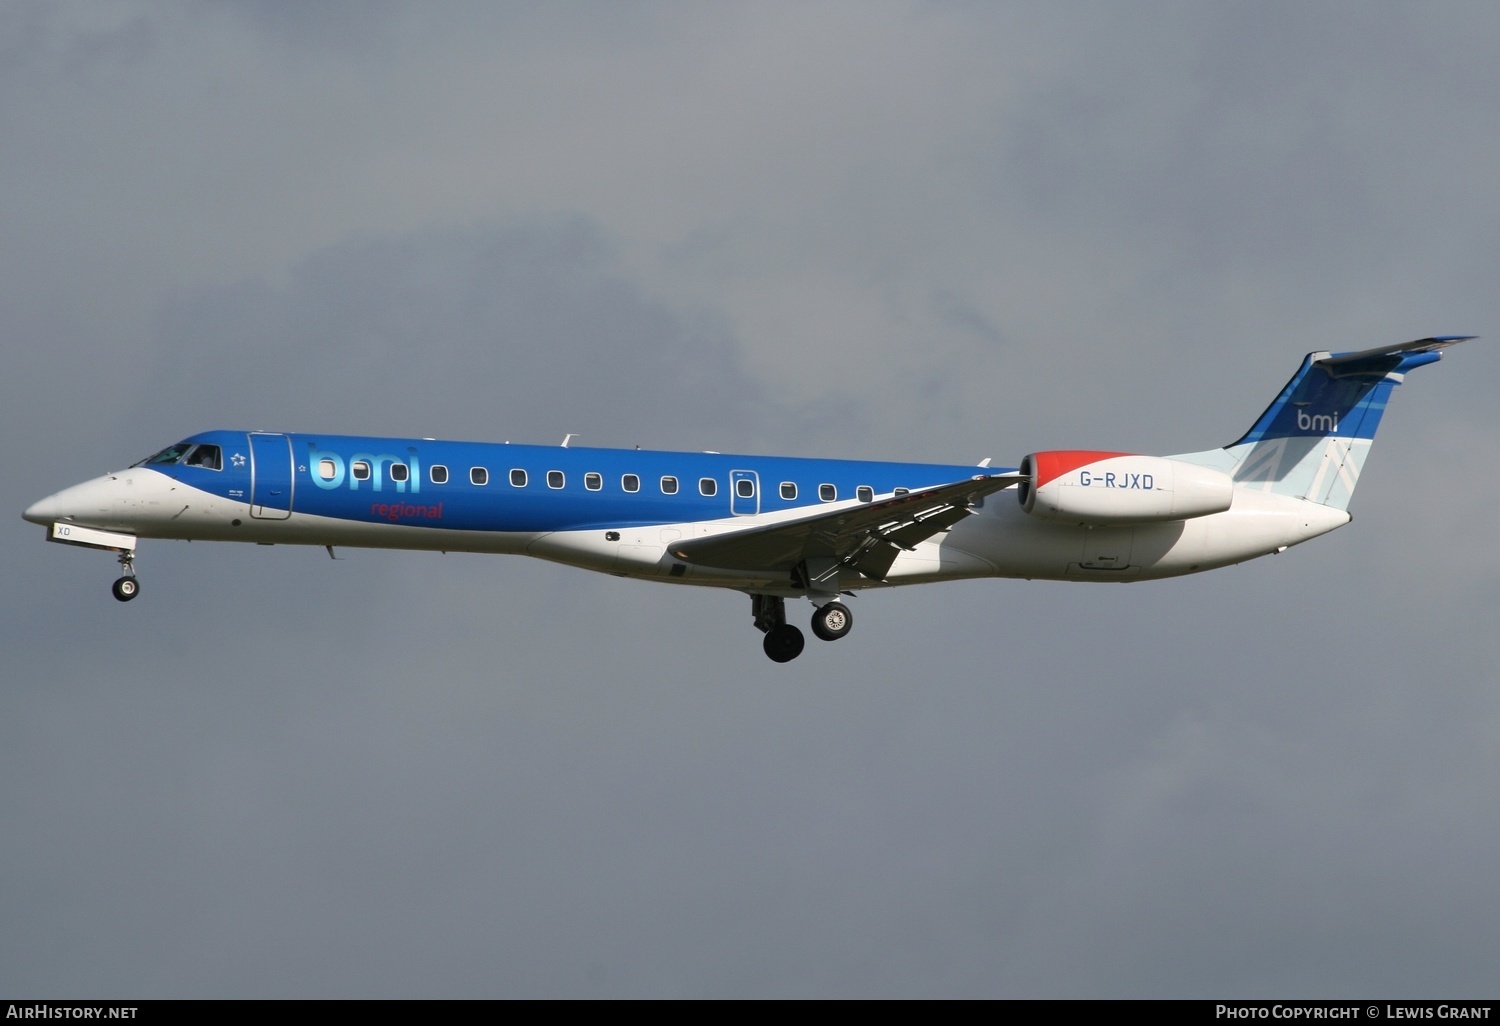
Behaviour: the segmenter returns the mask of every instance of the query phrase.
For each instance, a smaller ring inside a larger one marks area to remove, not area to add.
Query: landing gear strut
[[[116,580],[112,586],[112,592],[115,598],[122,602],[130,601],[138,595],[140,588],[138,580],[134,575],[133,562],[133,552],[123,552],[118,556],[121,567],[122,576]]]
[[[784,599],[778,596],[753,594],[751,598],[756,627],[765,633],[763,648],[769,658],[779,663],[785,663],[800,655],[804,647],[804,638],[800,630],[786,622]]]

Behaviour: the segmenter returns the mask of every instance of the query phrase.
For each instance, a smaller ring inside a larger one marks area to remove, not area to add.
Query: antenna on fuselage
[[[573,438],[578,437],[578,434],[574,433],[569,433],[565,435],[560,447],[566,448],[569,447],[570,443]]]

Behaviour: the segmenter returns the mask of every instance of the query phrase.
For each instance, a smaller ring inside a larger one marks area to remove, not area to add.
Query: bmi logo
[[[1297,412],[1297,424],[1299,429],[1305,431],[1319,431],[1329,434],[1334,434],[1338,432],[1338,416],[1336,412],[1331,414],[1309,414],[1300,408]]]

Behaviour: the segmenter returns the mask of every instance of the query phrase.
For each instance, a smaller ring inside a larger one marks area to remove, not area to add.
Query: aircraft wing
[[[871,502],[814,514],[789,521],[673,543],[669,548],[675,557],[702,565],[733,569],[778,569],[790,571],[808,560],[851,566],[873,579],[883,579],[901,550],[914,548],[917,544],[950,527],[972,514],[971,505],[984,496],[1022,482],[1022,474],[1013,473],[977,475],[973,478],[880,498]]]

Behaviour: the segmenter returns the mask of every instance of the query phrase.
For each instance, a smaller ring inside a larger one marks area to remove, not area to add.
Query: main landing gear
[[[116,580],[112,586],[112,592],[115,598],[122,602],[130,601],[138,595],[140,588],[138,580],[135,576],[133,566],[133,552],[122,552],[119,556],[119,561],[121,565],[122,576]]]
[[[769,658],[779,663],[789,662],[802,653],[805,642],[801,630],[786,622],[785,600],[779,596],[752,594],[752,606],[756,627],[764,633],[763,649]],[[814,636],[826,641],[838,640],[847,635],[852,627],[852,611],[841,602],[831,601],[815,609],[811,625]]]
[[[826,641],[834,641],[845,637],[852,628],[852,613],[848,607],[838,601],[832,601],[815,610],[811,624],[812,631],[820,639]]]

